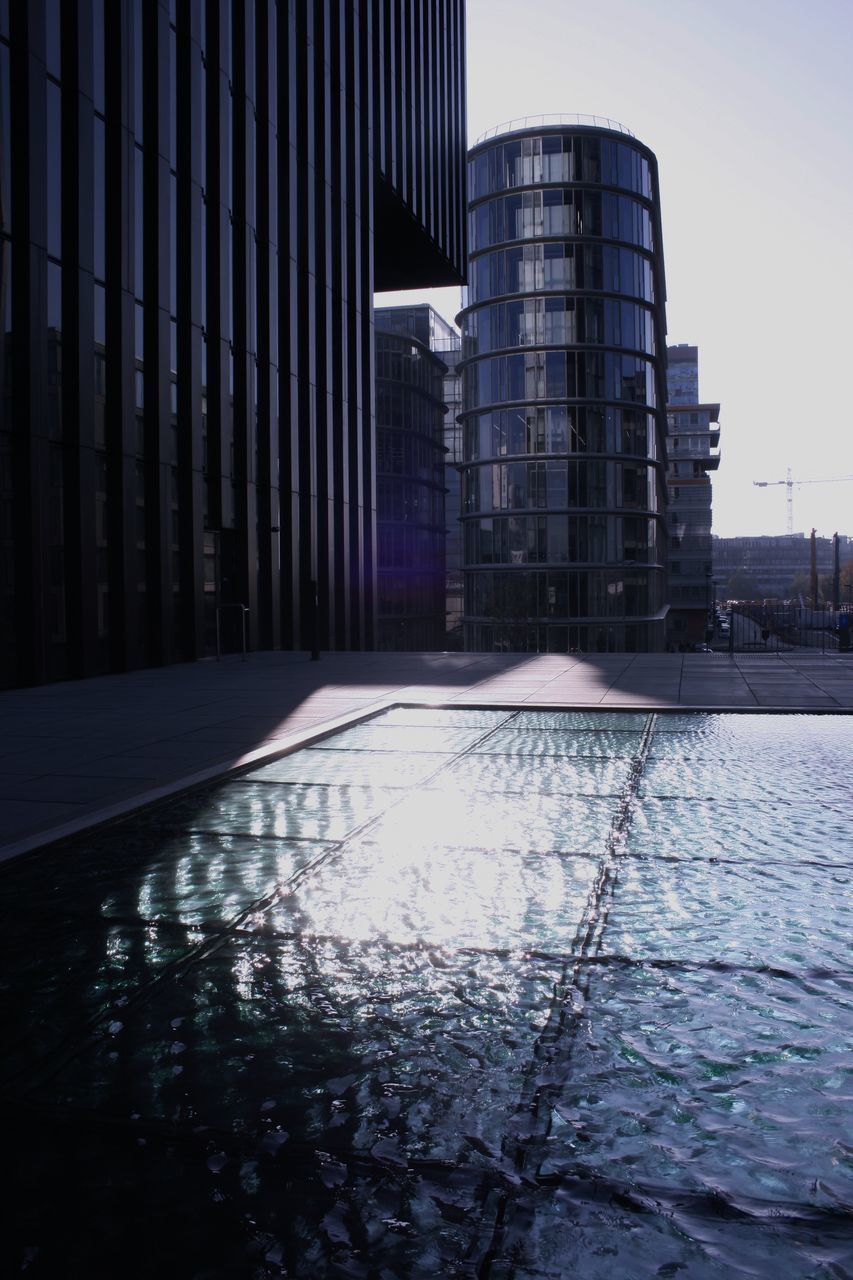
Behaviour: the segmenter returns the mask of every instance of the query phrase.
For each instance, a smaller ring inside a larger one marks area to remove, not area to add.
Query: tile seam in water
[[[624,840],[650,748],[657,715],[653,711],[648,714],[642,736],[614,813],[601,861],[600,871],[589,894],[585,928],[583,918],[578,926],[570,955],[565,958],[561,979],[556,983],[549,1016],[534,1044],[514,1114],[518,1118],[526,1113],[531,1118],[532,1142],[516,1137],[504,1137],[502,1151],[520,1177],[535,1180],[539,1177],[540,1151],[549,1134],[552,1120],[548,1097],[553,1085],[548,1081],[536,1080],[544,1065],[546,1075],[555,1050],[563,1047],[565,1057],[570,1057],[571,1032],[576,1026],[588,992],[589,976],[587,961],[590,950],[598,947],[608,912],[602,913],[602,906],[614,883],[613,865],[622,855]],[[489,1280],[492,1260],[498,1256],[505,1222],[518,1192],[511,1188],[501,1192],[491,1237],[477,1272],[478,1280]],[[545,1123],[541,1124],[543,1108],[547,1108]],[[532,1158],[536,1172],[527,1171]],[[571,1019],[571,1029],[567,1031],[567,1019]]]

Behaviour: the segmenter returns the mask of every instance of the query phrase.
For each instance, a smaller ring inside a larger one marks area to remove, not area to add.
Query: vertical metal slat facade
[[[465,273],[463,0],[298,0],[3,0],[0,11],[0,263],[0,607],[0,684],[5,687],[195,659],[214,652],[218,608],[226,644],[237,643],[240,606],[247,606],[250,648],[309,647],[316,583],[320,647],[361,649],[375,646],[376,509],[372,307],[373,289],[462,282]]]

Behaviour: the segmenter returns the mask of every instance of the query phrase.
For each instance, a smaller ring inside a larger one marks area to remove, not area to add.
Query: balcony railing
[[[699,460],[709,457],[719,456],[719,450],[713,447],[701,446],[683,446],[673,447],[671,440],[668,445],[667,453],[669,458],[682,460],[691,459]]]
[[[476,146],[489,139],[513,132],[541,127],[572,125],[603,128],[619,132],[631,138],[635,136],[630,130],[619,122],[609,118],[595,115],[573,114],[543,114],[515,118],[501,123],[486,131],[478,137],[473,145]]]

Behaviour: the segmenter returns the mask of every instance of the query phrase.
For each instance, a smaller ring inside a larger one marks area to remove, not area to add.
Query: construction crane
[[[801,480],[792,479],[791,467],[787,467],[786,480],[770,481],[753,481],[755,487],[769,487],[777,485],[785,485],[787,489],[787,531],[789,535],[793,534],[793,486],[814,483],[833,483],[847,481],[853,481],[853,475]]]

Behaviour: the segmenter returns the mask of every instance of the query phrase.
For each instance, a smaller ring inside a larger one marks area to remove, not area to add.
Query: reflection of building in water
[[[705,640],[706,627],[713,627],[714,582],[712,578],[711,529],[712,513],[712,487],[709,472],[719,467],[719,404],[699,403],[698,348],[687,344],[668,347],[667,376],[667,452],[668,456],[667,479],[669,506],[669,613],[667,619],[667,641],[673,648]]]
[[[28,683],[200,657],[211,649],[218,606],[247,606],[250,647],[307,647],[316,635],[322,648],[363,648],[375,645],[375,486],[372,295],[377,290],[460,283],[465,269],[463,2],[389,6],[378,0],[351,6],[291,5],[210,0],[172,6],[133,0],[62,5],[26,5],[0,4],[0,411],[0,684]]]
[[[469,294],[461,316],[463,343],[463,505],[466,648],[476,650],[643,650],[663,648],[665,552],[664,508],[665,296],[656,158],[621,126],[603,128],[578,118],[544,118],[518,131],[490,134],[469,152]]]
[[[459,520],[459,379],[455,368],[460,352],[460,334],[429,305],[376,309],[378,544],[379,647],[390,649],[443,649],[461,646],[461,540]]]

